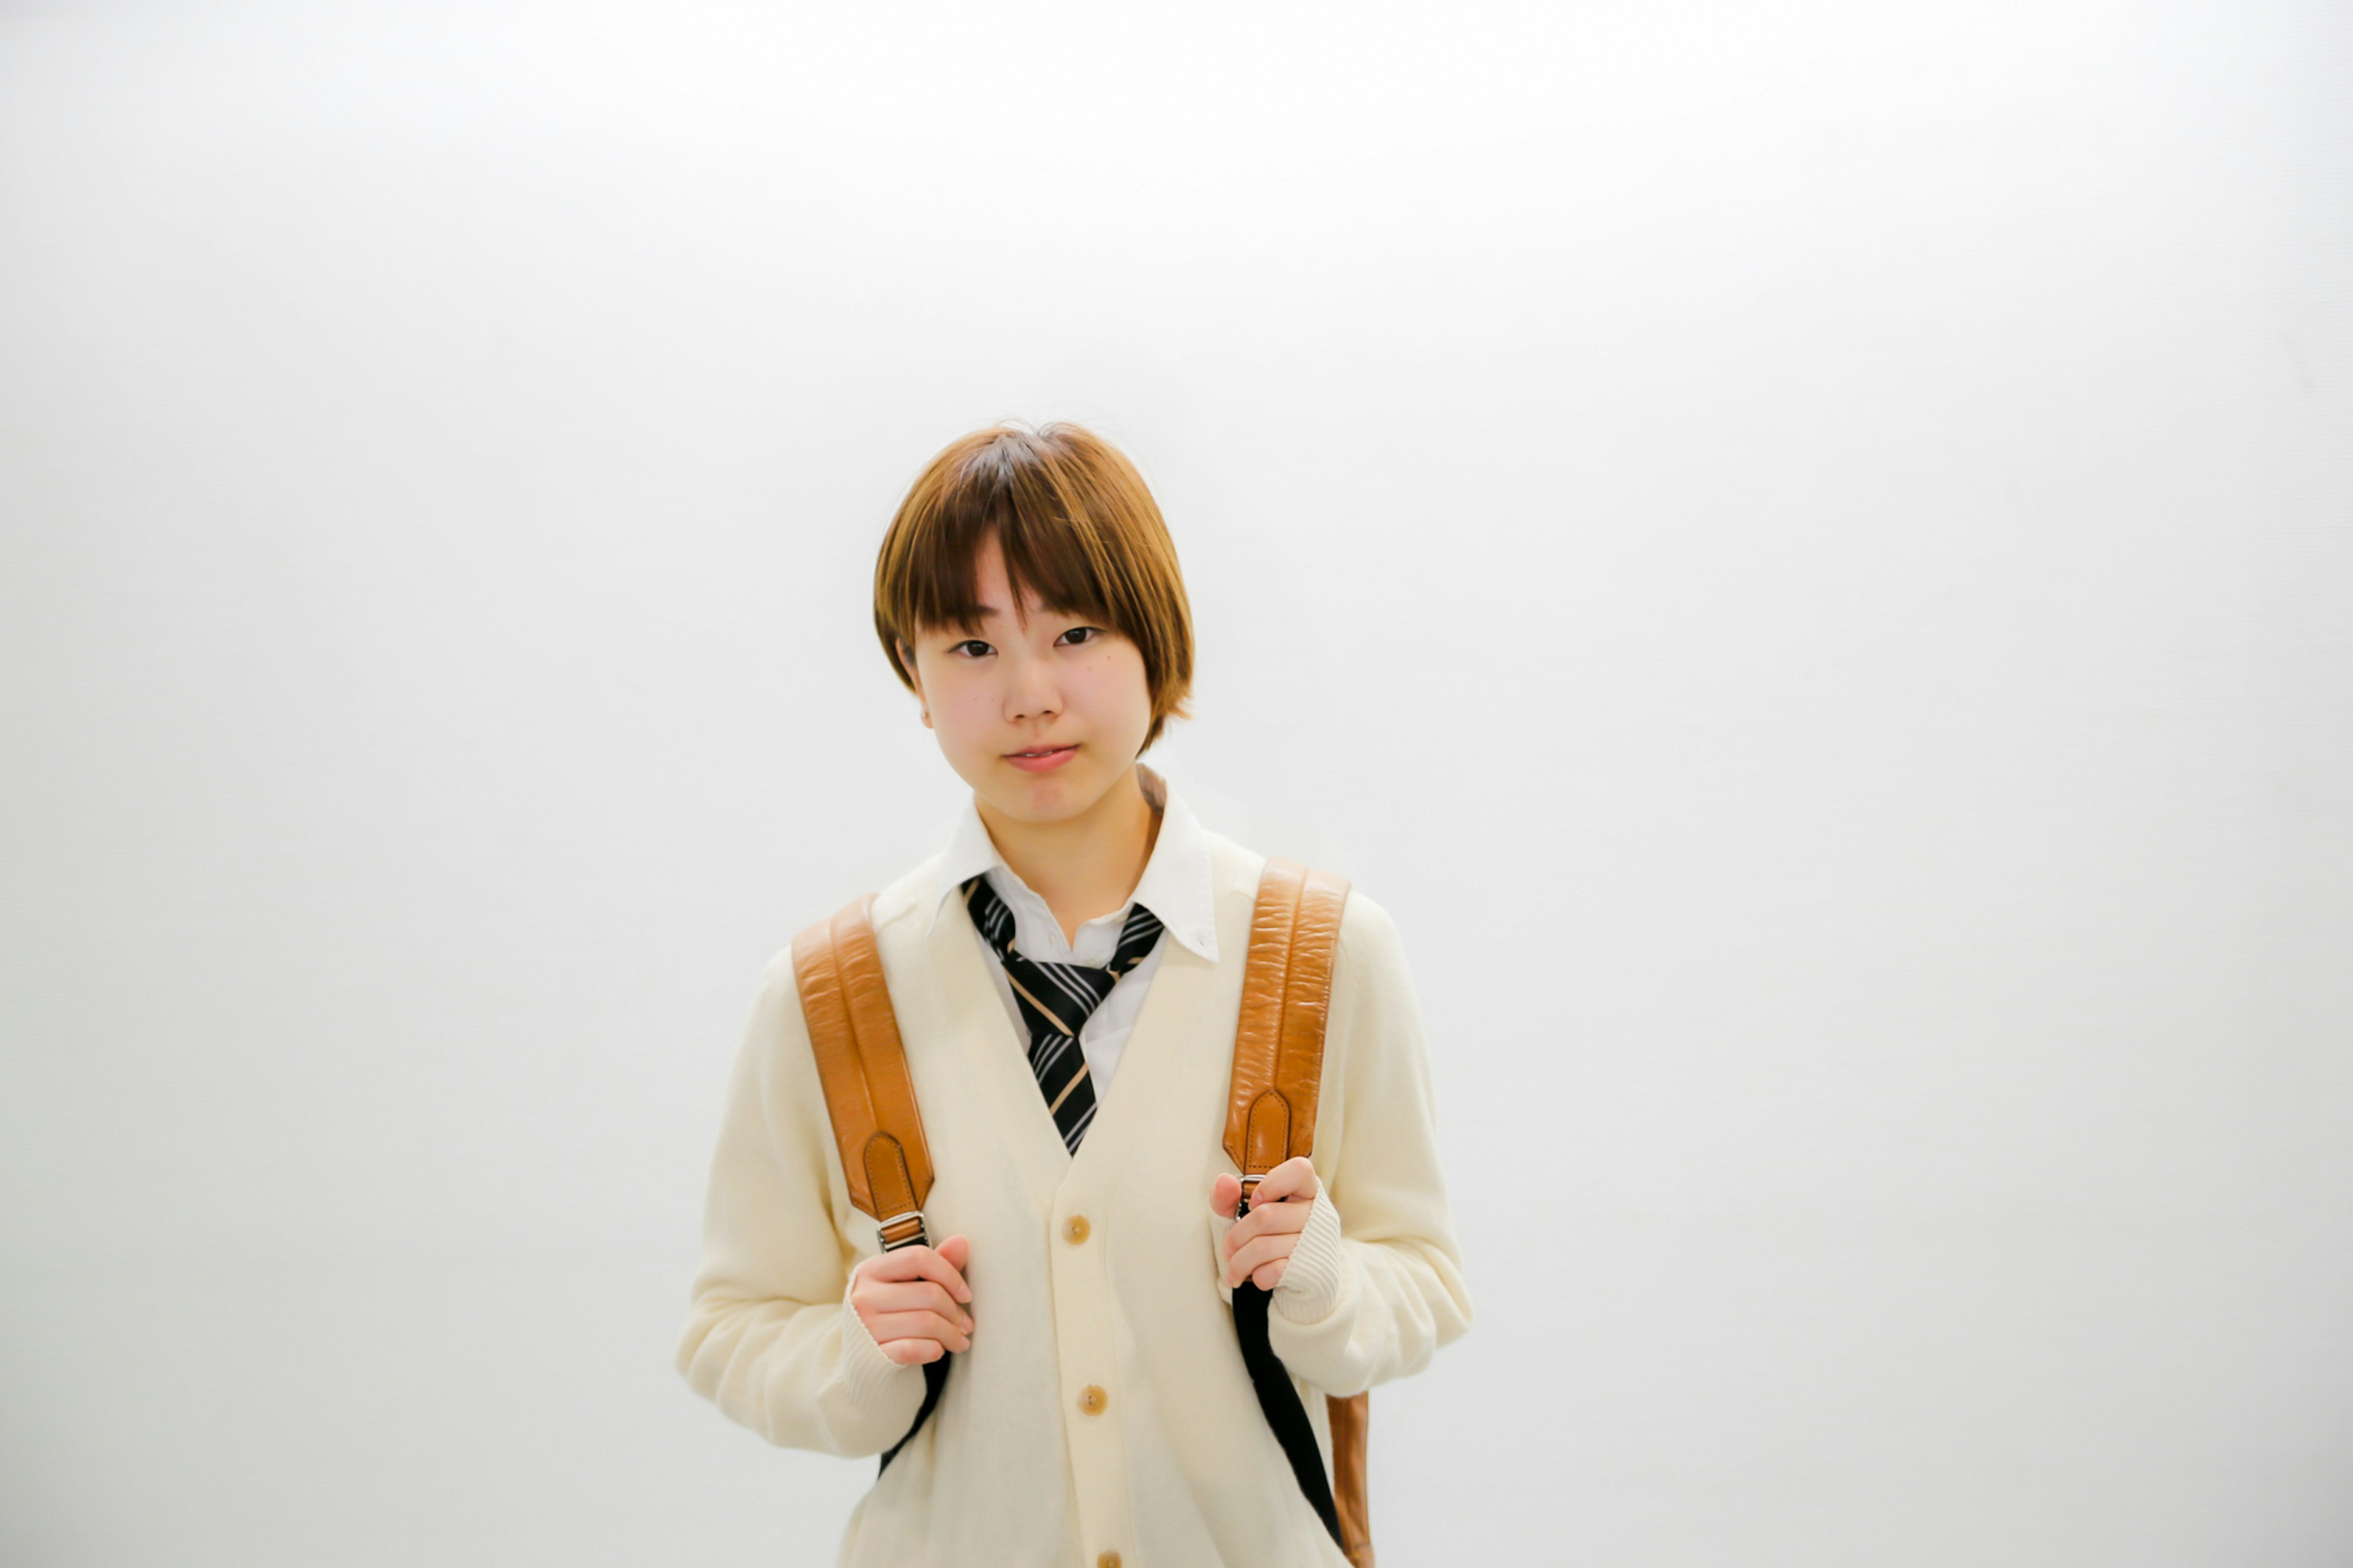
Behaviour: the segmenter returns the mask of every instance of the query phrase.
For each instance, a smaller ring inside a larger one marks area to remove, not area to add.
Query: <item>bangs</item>
[[[1087,616],[1133,638],[1115,605],[1096,532],[1060,504],[1034,470],[1025,474],[994,447],[968,458],[963,477],[942,490],[935,511],[909,531],[902,625],[918,633],[948,626],[972,636],[985,630],[976,578],[980,548],[992,534],[997,538],[1014,603],[995,607],[1016,616],[1025,600],[1033,595],[1047,612]]]

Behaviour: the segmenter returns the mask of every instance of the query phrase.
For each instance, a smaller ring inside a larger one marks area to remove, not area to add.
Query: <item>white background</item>
[[[826,1564],[872,1465],[770,1448],[694,1398],[672,1368],[721,1086],[763,963],[800,925],[940,847],[961,796],[867,623],[872,552],[903,488],[946,440],[997,417],[1083,421],[1134,455],[1172,521],[1199,620],[1198,718],[1151,754],[1214,828],[1341,869],[1395,913],[1417,968],[1476,1325],[1373,1405],[1373,1510],[1385,1567],[1502,1561],[1635,1568],[2332,1565],[2353,1560],[2353,32],[2341,7],[2080,3],[1838,6],[1011,7],[38,5],[0,11],[0,469],[5,1076],[0,1105],[0,1556],[12,1564]]]

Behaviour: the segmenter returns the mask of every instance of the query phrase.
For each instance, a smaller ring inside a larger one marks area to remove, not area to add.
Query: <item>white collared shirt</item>
[[[1212,963],[1218,961],[1210,852],[1197,819],[1157,772],[1138,763],[1138,780],[1146,797],[1161,813],[1161,822],[1146,867],[1126,903],[1080,926],[1074,942],[1068,940],[1045,900],[1005,864],[979,814],[976,796],[967,799],[944,857],[932,921],[936,924],[951,898],[961,899],[964,881],[984,873],[1015,921],[1014,945],[1024,957],[1037,961],[1103,967],[1112,960],[1130,910],[1139,901],[1162,921],[1164,933],[1142,963],[1122,975],[1085,1023],[1078,1039],[1097,1088],[1108,1086],[1170,938]],[[1013,1026],[1016,1039],[1028,1047],[1028,1026],[996,950],[974,931],[993,982]]]

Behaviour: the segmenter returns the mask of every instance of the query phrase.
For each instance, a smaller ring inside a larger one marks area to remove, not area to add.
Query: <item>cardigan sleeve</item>
[[[839,1160],[786,950],[769,963],[727,1083],[718,1141],[711,1162],[703,1217],[702,1258],[691,1288],[691,1309],[673,1360],[689,1384],[732,1419],[781,1446],[852,1456],[878,1455],[907,1434],[925,1391],[920,1364],[901,1365],[883,1354],[846,1298],[858,1251],[835,1222]]]
[[[1353,890],[1344,910],[1326,1037],[1326,1066],[1338,1068],[1339,1082],[1324,1084],[1324,1095],[1338,1090],[1336,1153],[1328,1167],[1321,1151],[1313,1159],[1323,1189],[1268,1315],[1269,1344],[1293,1373],[1328,1394],[1344,1397],[1424,1368],[1437,1349],[1466,1332],[1472,1316],[1437,1151],[1435,1110],[1419,1008],[1394,922],[1381,907]]]

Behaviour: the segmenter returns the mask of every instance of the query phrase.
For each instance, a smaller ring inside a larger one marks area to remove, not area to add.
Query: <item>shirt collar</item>
[[[1156,771],[1138,763],[1138,777],[1146,797],[1161,806],[1162,818],[1150,858],[1131,898],[1152,910],[1176,942],[1211,963],[1218,962],[1211,851],[1202,828],[1182,799]],[[942,863],[932,920],[934,927],[950,894],[957,892],[970,878],[997,868],[1011,876],[978,813],[976,796],[967,797]]]

